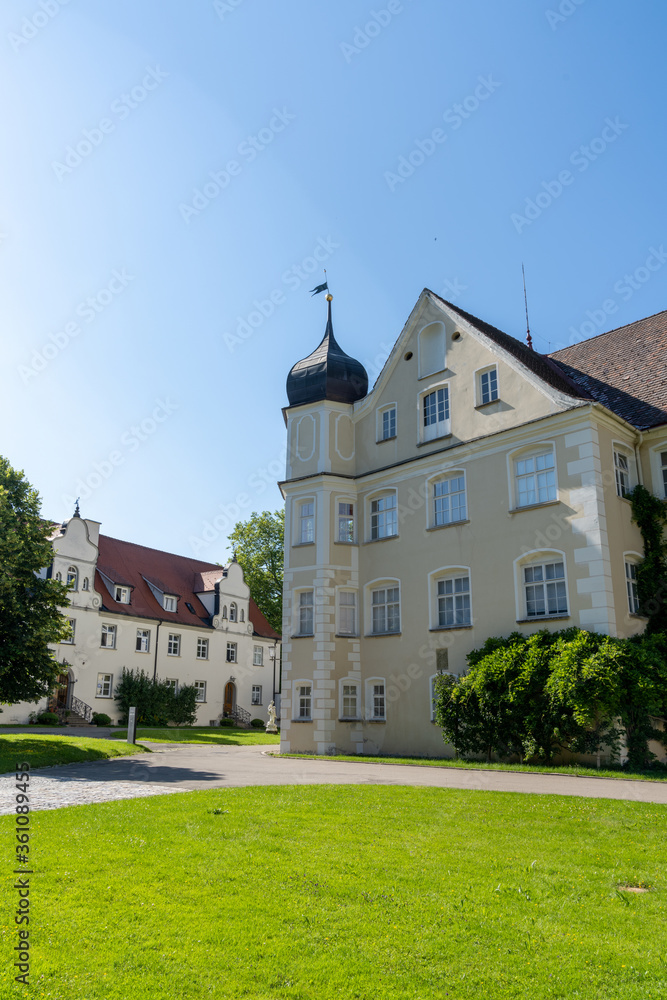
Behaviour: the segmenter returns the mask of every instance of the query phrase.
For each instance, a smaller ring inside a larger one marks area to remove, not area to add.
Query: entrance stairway
[[[92,717],[93,711],[91,707],[76,697],[72,697],[69,709],[59,705],[56,698],[52,698],[49,703],[49,711],[55,712],[62,724],[79,728],[94,728],[92,721]]]

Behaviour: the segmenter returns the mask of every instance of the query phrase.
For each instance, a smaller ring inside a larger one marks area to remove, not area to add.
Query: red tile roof
[[[95,577],[95,589],[102,595],[103,609],[119,614],[165,620],[175,624],[194,625],[200,628],[210,628],[210,615],[192,587],[203,578],[212,581],[223,577],[223,567],[112,538],[100,534],[98,563],[105,574],[116,582],[122,581],[133,586],[130,605],[115,602],[98,571]],[[251,597],[249,604],[249,617],[256,635],[274,640],[281,638],[270,625]],[[179,595],[176,613],[165,612],[148,585],[147,579],[168,594]],[[186,603],[193,605],[194,613],[188,610]]]
[[[583,391],[639,429],[645,429],[667,423],[667,310],[557,351],[550,356],[563,372],[581,387]]]

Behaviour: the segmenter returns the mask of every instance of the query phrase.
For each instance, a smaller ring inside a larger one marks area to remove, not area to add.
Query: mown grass
[[[261,730],[231,727],[227,728],[201,727],[182,728],[168,727],[142,727],[137,729],[136,738],[145,741],[165,743],[166,742],[230,745],[256,745],[260,744],[273,745],[279,744],[280,738],[279,734],[268,734]],[[121,730],[112,734],[114,739],[119,738],[126,739],[128,730]]]
[[[98,804],[32,814],[31,938],[31,995],[58,1000],[192,1000],[204,997],[262,1000],[431,1000],[653,1000],[667,995],[667,937],[664,858],[665,806],[635,802],[393,786],[276,786],[210,790],[179,796]],[[11,956],[15,934],[11,882],[4,879],[4,953]],[[0,996],[27,996],[8,960],[0,968]],[[642,884],[652,890],[636,895],[618,887]],[[11,839],[13,817],[2,817],[5,835]]]
[[[10,734],[0,736],[0,774],[12,771],[18,763],[28,762],[31,768],[45,767],[69,763],[110,758],[145,752],[144,748],[97,738],[42,734]]]
[[[303,753],[284,753],[276,756],[304,759],[341,761],[359,763],[374,763],[427,766],[460,769],[476,769],[510,771],[521,773],[543,773],[576,776],[584,776],[614,778],[624,780],[633,780],[662,781],[667,780],[667,770],[664,766],[642,771],[630,771],[620,768],[593,768],[577,764],[559,765],[541,765],[510,763],[473,761],[449,758],[402,757],[359,755],[318,755]]]

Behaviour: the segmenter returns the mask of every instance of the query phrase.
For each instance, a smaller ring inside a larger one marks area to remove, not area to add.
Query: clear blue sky
[[[390,0],[319,0],[5,0],[0,10],[3,149],[0,212],[0,299],[4,353],[0,452],[25,472],[43,497],[43,513],[57,521],[72,514],[70,498],[82,493],[81,510],[114,536],[215,561],[227,558],[226,536],[235,518],[279,506],[284,444],[285,379],[290,366],[313,349],[323,333],[325,302],[307,294],[328,268],[338,340],[375,375],[424,285],[517,337],[525,333],[520,262],[525,262],[534,346],[544,352],[667,308],[663,243],[667,246],[664,52],[667,8],[658,0],[630,4],[619,0]],[[309,275],[314,250],[324,261]]]

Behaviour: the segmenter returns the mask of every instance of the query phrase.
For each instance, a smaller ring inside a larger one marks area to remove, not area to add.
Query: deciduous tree
[[[284,509],[274,512],[254,512],[247,521],[238,522],[229,536],[229,542],[233,546],[237,560],[244,570],[245,580],[257,605],[275,630],[280,632],[282,628],[282,600],[284,553]]]

